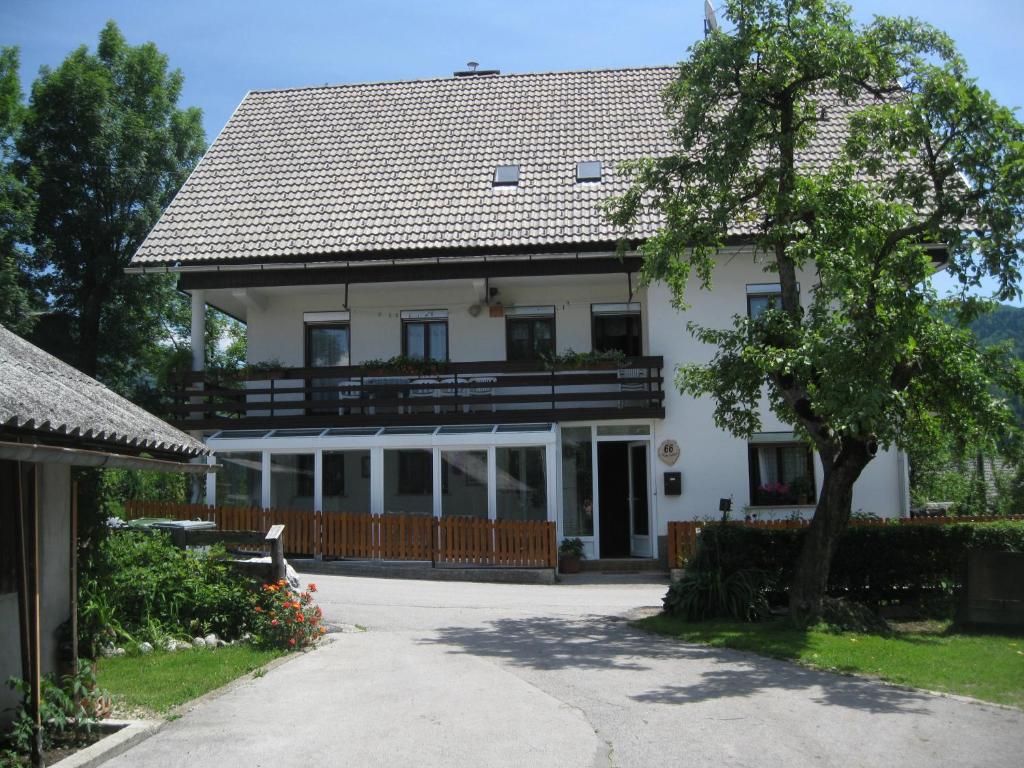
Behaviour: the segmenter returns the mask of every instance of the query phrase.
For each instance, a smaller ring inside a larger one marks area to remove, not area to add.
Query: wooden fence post
[[[558,560],[556,526],[554,522],[547,523],[550,543],[549,563],[549,567],[556,568]]]
[[[266,535],[265,540],[270,544],[270,548],[272,567],[272,581],[276,582],[286,578],[286,569],[284,557],[283,540],[283,534],[284,526],[279,524],[274,524],[270,529]]]
[[[436,567],[437,561],[439,542],[440,528],[438,519],[432,516],[431,521],[430,554],[431,564],[432,568]]]

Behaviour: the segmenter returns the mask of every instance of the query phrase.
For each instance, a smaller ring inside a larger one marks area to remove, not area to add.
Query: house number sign
[[[663,462],[669,465],[675,464],[679,457],[680,453],[680,448],[678,442],[674,440],[669,439],[661,442],[658,448],[658,456]]]

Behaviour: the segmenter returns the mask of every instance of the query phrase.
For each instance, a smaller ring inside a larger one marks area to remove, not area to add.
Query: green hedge
[[[101,645],[128,640],[138,642],[145,640],[156,645],[166,635],[185,639],[214,632],[224,639],[235,639],[251,628],[255,596],[249,579],[234,570],[222,545],[211,547],[209,551],[185,550],[175,547],[166,533],[124,530],[110,532],[87,563],[79,583],[79,624],[80,646],[84,655],[93,656]]]
[[[1024,551],[1024,521],[936,524],[885,524],[849,527],[842,535],[830,572],[829,589],[831,594],[866,601],[911,599],[930,591],[948,592],[962,584],[966,571],[967,553],[974,550]],[[691,566],[696,572],[718,570],[727,575],[742,569],[765,570],[782,589],[790,583],[796,560],[802,545],[806,529],[767,529],[738,525],[710,524],[701,531],[696,553]]]

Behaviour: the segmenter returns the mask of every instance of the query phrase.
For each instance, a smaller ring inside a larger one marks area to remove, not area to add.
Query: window
[[[555,329],[553,316],[535,317],[511,316],[506,319],[507,350],[506,357],[508,361],[537,361],[553,355],[555,348]]]
[[[384,450],[384,512],[396,514],[433,514],[433,460],[432,451],[428,449]]]
[[[545,448],[540,446],[523,447],[497,447],[495,453],[496,464],[497,500],[496,516],[498,520],[542,521],[547,519],[547,502]]]
[[[306,323],[305,329],[306,367],[325,367],[346,366],[350,365],[350,332],[349,323]]]
[[[642,355],[641,317],[639,309],[605,310],[595,305],[592,309],[592,345],[595,352],[620,351],[628,357],[638,357]]]
[[[516,164],[502,165],[497,166],[494,174],[493,181],[493,186],[516,186],[519,182],[520,172],[519,174],[520,167],[517,163]]]
[[[306,322],[305,327],[305,354],[306,368],[316,368],[346,366],[350,365],[350,330],[348,322]],[[338,414],[337,402],[343,391],[336,389],[346,381],[338,378],[315,378],[306,380],[306,387],[310,388],[308,400],[334,402],[333,407],[313,408],[306,412],[312,414],[321,413]]]
[[[749,469],[751,502],[752,506],[771,506],[815,503],[815,489],[813,460],[810,448],[804,443],[753,443],[749,445]]]
[[[271,508],[313,510],[315,458],[313,454],[271,454],[270,461],[271,485]]]
[[[324,512],[347,512],[364,514],[370,511],[370,452],[366,450],[351,450],[347,451],[324,451],[322,455],[322,503]]]
[[[398,451],[398,493],[408,495],[432,493],[432,457],[429,451],[420,450],[416,451]]]
[[[448,361],[448,325],[447,320],[428,320],[410,319],[403,321],[403,354],[410,358],[422,360]]]
[[[577,183],[586,182],[600,182],[602,177],[602,165],[601,161],[584,161],[577,163],[576,169],[576,179]]]
[[[216,460],[222,467],[215,475],[215,501],[219,505],[255,507],[262,507],[262,454],[258,452],[244,453],[217,453]]]
[[[486,519],[488,515],[487,468],[487,452],[483,450],[465,451],[461,450],[441,451],[442,471],[442,516],[460,516]]]
[[[563,526],[565,536],[594,536],[593,503],[593,453],[592,432],[590,427],[562,428],[562,464]]]
[[[747,298],[747,314],[750,319],[756,320],[764,311],[781,307],[781,286],[777,284],[751,284],[746,286]],[[799,284],[797,287],[799,292]]]

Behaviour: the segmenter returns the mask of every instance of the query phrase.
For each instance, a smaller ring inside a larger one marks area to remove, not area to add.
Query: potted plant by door
[[[584,556],[584,544],[580,538],[576,537],[572,538],[565,538],[561,543],[559,549],[559,571],[563,573],[579,573],[581,569],[580,561]]]

